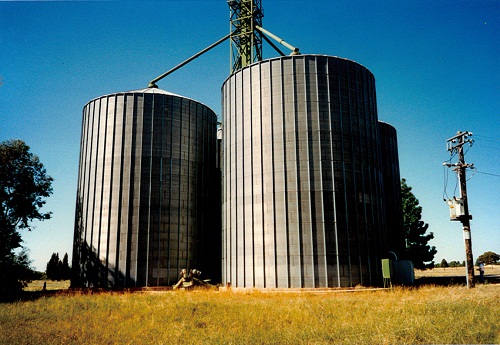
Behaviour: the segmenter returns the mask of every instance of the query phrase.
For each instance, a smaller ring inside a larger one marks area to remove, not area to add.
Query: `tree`
[[[496,264],[499,260],[500,262],[500,255],[495,253],[496,252],[488,251],[479,256],[476,260],[476,265],[480,264],[479,263],[479,262],[483,262],[486,264]]]
[[[65,254],[62,261],[61,269],[61,273],[62,279],[66,280],[71,278],[71,270],[69,264],[68,254],[66,252]]]
[[[54,280],[58,280],[59,278],[59,264],[60,262],[58,253],[53,253],[46,267],[46,275],[48,279]]]
[[[52,194],[52,177],[48,176],[44,167],[37,156],[29,152],[29,147],[22,140],[10,140],[0,143],[0,270],[1,274],[0,281],[0,298],[20,291],[19,283],[22,277],[19,265],[29,266],[29,260],[27,260],[27,251],[22,258],[13,251],[21,247],[22,240],[19,230],[31,230],[30,222],[34,220],[43,220],[50,219],[51,213],[44,213],[40,211],[45,202],[45,198]]]
[[[403,214],[404,235],[406,243],[406,248],[405,259],[412,261],[416,269],[426,269],[434,267],[434,256],[437,252],[434,246],[427,245],[429,241],[434,238],[433,233],[426,234],[429,225],[421,220],[422,208],[419,204],[418,200],[412,192],[412,187],[408,186],[404,177],[401,182],[401,187]]]
[[[443,258],[440,264],[440,267],[445,268],[449,267],[449,265],[447,261]]]
[[[70,269],[68,261],[68,255],[66,252],[62,261],[59,258],[59,253],[53,253],[46,267],[46,275],[48,279],[55,280],[65,280],[70,279]]]
[[[34,274],[30,267],[31,262],[29,259],[27,249],[23,248],[19,254],[12,253],[6,257],[0,258],[0,301],[8,300],[17,296],[32,278]]]

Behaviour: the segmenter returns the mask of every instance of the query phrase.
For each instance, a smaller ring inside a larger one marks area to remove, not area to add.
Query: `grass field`
[[[398,288],[391,290],[314,293],[257,292],[175,291],[140,293],[63,294],[52,297],[42,297],[34,301],[0,304],[0,344],[165,344],[170,343],[193,344],[411,344],[434,343],[458,344],[471,343],[500,343],[500,284],[489,284],[470,289],[461,286],[447,287],[430,286],[408,289]]]
[[[43,288],[45,282],[46,284],[46,290],[49,291],[57,291],[64,290],[68,289],[70,285],[70,281],[68,280],[59,281],[45,280],[36,280],[31,282],[30,282],[26,288],[25,287],[24,291],[41,291]]]
[[[466,267],[451,267],[449,268],[435,268],[431,270],[420,271],[416,269],[415,274],[416,281],[415,282],[416,286],[436,285],[447,286],[466,285]],[[500,265],[487,265],[485,268],[484,283],[487,284],[500,284]],[[475,266],[475,271],[476,283],[478,280],[479,272]]]
[[[466,271],[465,267],[449,267],[447,268],[435,268],[431,270],[426,270],[422,271],[418,270],[415,270],[415,277],[418,278],[422,277],[445,276],[464,276],[465,278]],[[485,270],[485,276],[500,275],[500,265],[486,265]],[[477,271],[477,267],[475,267],[475,276],[479,275],[479,272]]]

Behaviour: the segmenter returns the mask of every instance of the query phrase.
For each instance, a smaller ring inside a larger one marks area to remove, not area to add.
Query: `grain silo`
[[[172,284],[178,280],[180,271],[184,268],[197,268],[210,275],[210,254],[213,240],[218,246],[217,231],[212,225],[218,208],[211,199],[214,194],[213,181],[217,176],[215,171],[216,115],[210,108],[196,101],[154,88],[111,94],[93,99],[83,108],[83,117],[77,199],[73,266],[79,269],[72,285],[113,287],[128,286],[155,286]]]
[[[260,61],[236,71],[223,84],[223,231],[223,280],[237,287],[295,288],[306,287],[339,287],[361,285],[377,285],[381,283],[380,259],[387,254],[381,159],[374,77],[368,69],[350,60],[325,55],[293,55]]]

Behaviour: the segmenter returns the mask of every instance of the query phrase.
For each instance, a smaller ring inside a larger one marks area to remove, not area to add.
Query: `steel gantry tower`
[[[262,60],[262,33],[257,29],[262,26],[263,11],[261,5],[261,0],[229,0],[228,3],[231,13],[230,20],[231,32],[230,36],[231,42],[230,54],[231,58],[231,74],[238,70],[255,62]]]

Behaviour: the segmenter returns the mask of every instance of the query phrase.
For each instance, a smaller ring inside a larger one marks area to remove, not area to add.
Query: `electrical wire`
[[[458,182],[458,176],[456,180],[456,181],[453,195],[455,196],[458,188],[459,182],[458,184],[459,180]]]
[[[481,174],[487,175],[491,176],[500,177],[500,174],[489,173],[487,172],[477,171],[476,169],[476,173]]]
[[[457,150],[451,150],[449,159],[444,162],[443,165],[444,173],[443,171],[444,177],[443,200],[445,200],[450,199],[447,192],[449,179],[449,169],[446,168],[449,168],[451,164],[452,165],[451,161],[457,154]],[[456,187],[455,186],[455,190],[454,195],[456,191]]]
[[[444,174],[444,179],[443,198],[444,200],[449,199],[448,193],[447,193],[449,178],[449,173],[446,167],[450,167],[454,165],[451,162],[454,157],[458,154],[459,150],[454,146],[450,151],[450,158],[442,164],[445,169]],[[470,143],[461,157],[465,156],[476,140],[470,139],[466,142]],[[481,173],[472,165],[468,166],[473,170],[473,174],[467,179],[467,181],[471,179],[477,173]],[[459,180],[457,176],[453,193],[453,198],[455,198],[459,184]],[[492,175],[500,177],[500,175],[496,175],[492,174]]]
[[[500,142],[500,138],[495,137],[491,137],[480,135],[474,134],[474,138],[475,137],[482,140],[480,141],[488,141],[498,143]]]
[[[469,168],[471,168],[473,172],[473,174],[469,177],[468,177],[466,181],[468,181],[474,177],[474,176],[477,172],[477,169],[473,166]]]
[[[477,144],[477,146],[481,147],[479,148],[484,148],[492,150],[494,150],[498,151],[500,149],[497,147],[485,146],[481,144]]]
[[[474,141],[472,141],[469,146],[468,146],[466,150],[463,154],[465,156],[468,152],[472,146],[472,145]]]
[[[443,195],[443,200],[445,200],[449,199],[448,196],[447,192],[448,174],[448,170],[446,166],[444,165],[443,164],[443,169],[444,169],[443,173],[444,179],[443,184],[444,182]]]
[[[450,157],[448,161],[449,162],[451,163],[451,161],[457,154],[457,150],[452,150],[450,153]]]

